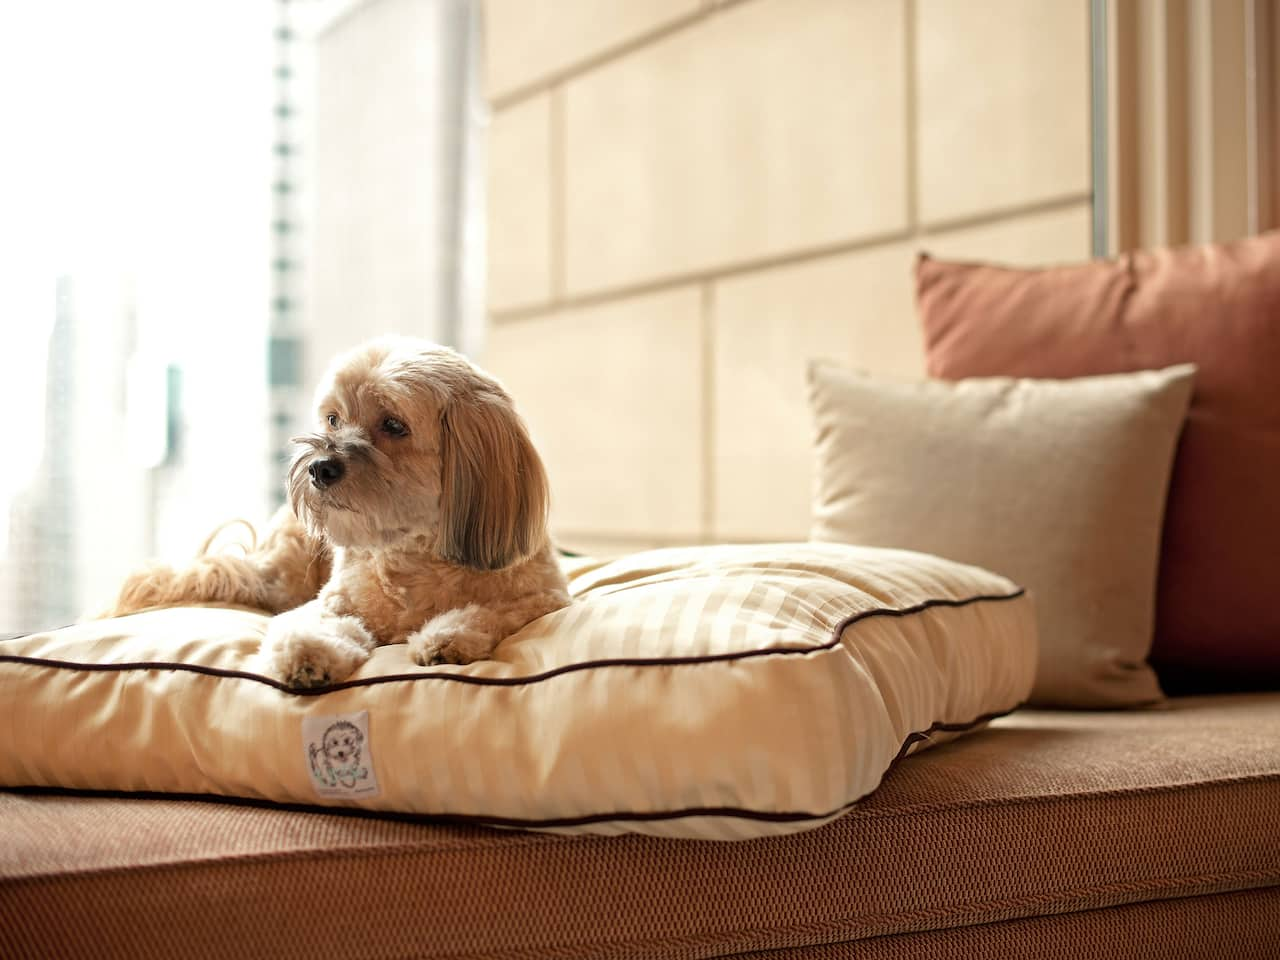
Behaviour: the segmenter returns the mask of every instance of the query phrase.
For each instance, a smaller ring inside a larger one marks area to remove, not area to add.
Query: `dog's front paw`
[[[329,617],[299,616],[291,612],[275,617],[270,621],[260,654],[263,667],[267,673],[292,687],[303,688],[322,687],[345,679],[367,660],[375,642],[365,627],[354,617]]]
[[[448,611],[434,618],[408,639],[412,660],[421,665],[432,665],[445,663],[462,665],[487,658],[496,644],[497,638],[492,630],[487,629],[475,605]]]

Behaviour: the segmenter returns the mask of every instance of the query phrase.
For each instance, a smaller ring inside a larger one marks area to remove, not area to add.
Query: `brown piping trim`
[[[564,674],[586,670],[619,667],[679,666],[718,662],[725,662],[776,655],[807,655],[827,651],[839,645],[843,631],[861,620],[879,617],[904,617],[917,614],[934,607],[961,607],[980,602],[997,602],[1017,599],[1025,595],[1025,588],[1006,595],[978,595],[959,600],[932,599],[907,608],[877,608],[856,613],[845,618],[834,627],[832,639],[822,644],[803,647],[780,647],[681,657],[655,658],[617,658],[569,664],[537,674],[523,677],[480,677],[463,674],[439,672],[389,675],[341,682],[320,688],[294,688],[271,678],[243,671],[229,670],[188,663],[152,661],[116,663],[84,663],[16,655],[0,655],[0,661],[34,666],[85,672],[166,671],[187,672],[228,679],[242,679],[267,685],[283,692],[299,696],[317,696],[353,688],[396,682],[449,681],[485,686],[521,686],[534,684]]]
[[[235,797],[214,794],[105,790],[35,786],[5,786],[0,791],[23,794],[97,797],[119,799],[140,798],[149,799],[194,800],[302,812],[326,813],[419,823],[436,823],[526,829],[568,828],[609,822],[659,822],[695,817],[728,817],[759,822],[792,823],[814,820],[826,821],[846,813],[879,788],[879,782],[873,790],[826,813],[795,811],[759,811],[733,807],[692,807],[666,811],[635,812],[626,811],[591,814],[575,817],[535,819],[448,813],[419,814],[348,807],[336,807]],[[1007,715],[1023,705],[1019,704],[1007,710],[985,714],[965,723],[936,722],[926,730],[909,733],[897,754],[881,776],[880,783],[906,757],[911,746],[937,732],[962,732]]]

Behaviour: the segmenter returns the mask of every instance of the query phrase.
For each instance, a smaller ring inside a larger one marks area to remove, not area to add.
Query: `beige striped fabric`
[[[742,839],[809,829],[835,818],[875,788],[898,757],[1014,708],[1028,696],[1035,670],[1036,638],[1031,602],[1013,583],[985,571],[914,552],[817,544],[671,548],[609,562],[574,561],[569,569],[575,603],[530,625],[500,645],[492,660],[464,666],[417,667],[402,644],[380,648],[351,680],[316,691],[294,691],[249,670],[267,619],[246,610],[210,607],[166,609],[0,642],[0,785],[221,796],[421,814],[500,826],[605,834],[627,832],[711,839]]]

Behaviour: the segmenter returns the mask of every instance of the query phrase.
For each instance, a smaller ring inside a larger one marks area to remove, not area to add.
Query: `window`
[[[314,0],[192,5],[143,0],[87,1],[16,5],[0,14],[0,70],[11,159],[3,172],[3,256],[12,269],[0,274],[0,366],[8,435],[0,485],[0,632],[60,626],[106,604],[123,574],[149,557],[187,559],[216,526],[235,517],[261,522],[280,501],[287,440],[311,419],[309,389],[331,354],[372,334],[399,331],[465,347],[477,328],[482,275],[477,150],[483,118],[474,77],[476,12],[466,0],[401,2]]]

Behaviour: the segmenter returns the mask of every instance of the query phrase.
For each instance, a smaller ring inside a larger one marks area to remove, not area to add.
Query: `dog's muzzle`
[[[334,458],[321,458],[313,461],[309,464],[308,471],[312,484],[318,489],[325,489],[335,485],[341,480],[345,473],[345,468],[341,460]]]

